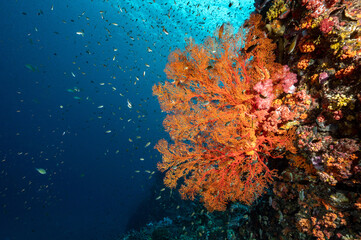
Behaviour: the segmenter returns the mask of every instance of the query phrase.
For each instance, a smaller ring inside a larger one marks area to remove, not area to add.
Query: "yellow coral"
[[[274,99],[273,105],[278,106],[282,105],[282,100],[280,99],[276,99],[275,101]]]
[[[267,13],[267,19],[268,21],[272,21],[272,20],[277,18],[278,16],[287,11],[288,7],[287,4],[284,3],[284,0],[276,0],[272,6],[270,8]]]
[[[336,55],[341,46],[341,45],[338,41],[337,43],[331,44],[330,47],[333,51],[334,50],[333,54]]]
[[[330,110],[339,109],[346,106],[352,101],[352,97],[347,97],[343,94],[338,94],[330,98],[332,102],[329,108]]]
[[[350,97],[346,97],[345,95],[341,94],[342,95],[337,94],[336,97],[337,95],[337,104],[339,107],[346,106],[347,106],[347,104],[353,99]]]
[[[335,162],[335,160],[332,156],[328,156],[326,159],[327,164],[329,164]]]
[[[318,19],[313,19],[311,26],[312,29],[319,27],[321,20],[320,18],[316,18]]]
[[[323,63],[319,66],[321,66],[321,68],[326,68],[327,67],[327,63],[323,62],[325,63]]]
[[[312,42],[316,45],[322,44],[321,43],[321,35],[320,35]]]
[[[310,77],[312,83],[316,83],[318,79],[319,74],[315,74]]]

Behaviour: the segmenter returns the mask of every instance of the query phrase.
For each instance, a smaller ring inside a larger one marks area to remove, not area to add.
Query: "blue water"
[[[33,239],[114,239],[125,231],[129,220],[135,213],[141,222],[142,214],[136,213],[138,205],[151,195],[151,188],[158,173],[148,173],[156,170],[156,164],[161,158],[154,146],[159,139],[168,137],[161,126],[164,115],[160,110],[159,105],[151,90],[153,83],[166,80],[163,70],[169,53],[177,47],[184,47],[186,37],[192,36],[198,44],[224,22],[231,22],[237,29],[253,9],[252,1],[232,0],[233,5],[226,1],[161,1],[157,0],[137,1],[92,1],[88,0],[62,1],[9,0],[0,2],[1,33],[0,38],[1,119],[0,133],[0,240]],[[40,174],[35,168],[43,168],[47,174]]]

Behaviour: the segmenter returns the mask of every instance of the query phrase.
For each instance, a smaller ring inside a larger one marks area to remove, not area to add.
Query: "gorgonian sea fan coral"
[[[172,138],[172,144],[162,138],[155,147],[162,155],[162,162],[158,163],[158,169],[166,173],[164,181],[165,185],[171,188],[175,188],[179,179],[183,179],[180,189],[181,197],[193,200],[199,195],[209,211],[218,210],[225,210],[227,202],[236,201],[250,204],[261,195],[277,173],[267,167],[267,159],[280,157],[285,150],[295,153],[293,131],[288,129],[287,123],[294,122],[299,111],[294,111],[295,104],[290,105],[291,94],[286,98],[280,99],[291,86],[289,82],[295,83],[294,75],[290,77],[289,69],[275,62],[274,50],[275,46],[262,30],[263,24],[260,16],[252,15],[245,25],[247,31],[240,29],[237,34],[233,34],[231,26],[225,25],[218,29],[214,37],[209,37],[199,46],[190,39],[184,51],[178,50],[171,53],[165,71],[167,77],[173,81],[155,85],[152,92],[158,97],[162,110],[168,113],[163,125]],[[283,112],[279,109],[291,108],[288,118],[281,118]]]

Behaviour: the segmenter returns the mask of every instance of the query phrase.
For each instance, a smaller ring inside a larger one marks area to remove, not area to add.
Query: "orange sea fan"
[[[162,162],[158,163],[158,169],[166,173],[164,182],[167,187],[175,188],[179,179],[184,179],[180,191],[183,198],[194,199],[199,195],[209,211],[218,210],[225,210],[227,202],[236,201],[250,204],[261,195],[276,175],[275,171],[268,169],[267,164],[267,157],[280,157],[285,150],[294,150],[293,143],[293,133],[285,130],[268,132],[263,129],[261,125],[266,124],[268,117],[274,109],[258,109],[254,99],[268,96],[262,96],[252,88],[259,82],[272,80],[273,91],[272,96],[276,98],[284,91],[278,77],[283,74],[283,66],[274,62],[275,58],[273,51],[275,46],[261,29],[263,24],[260,16],[253,15],[244,25],[248,28],[246,35],[242,28],[236,35],[229,25],[225,25],[212,37],[207,38],[203,45],[197,45],[190,39],[184,51],[177,50],[170,54],[165,71],[168,78],[173,81],[162,84],[158,84],[153,87],[153,93],[158,97],[162,110],[168,113],[164,123],[165,128],[169,133],[173,143],[169,143],[162,138],[155,147],[162,155]],[[280,126],[286,122],[279,122]]]

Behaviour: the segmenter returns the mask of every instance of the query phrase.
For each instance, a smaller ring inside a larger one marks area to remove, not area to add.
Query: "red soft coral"
[[[330,18],[326,18],[321,21],[320,26],[320,30],[325,34],[326,34],[333,30],[333,26],[335,25],[335,21],[332,17]]]

